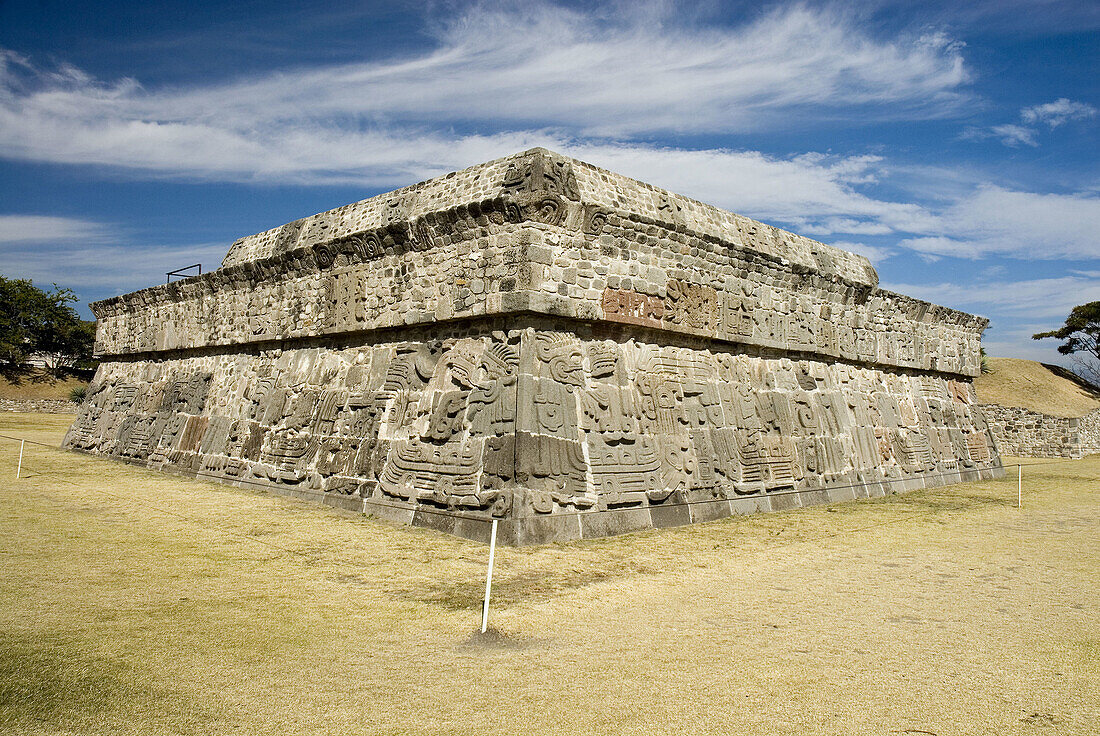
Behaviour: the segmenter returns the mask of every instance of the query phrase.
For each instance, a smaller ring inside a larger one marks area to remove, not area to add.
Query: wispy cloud
[[[0,155],[16,159],[118,166],[157,175],[252,181],[348,180],[387,184],[429,167],[434,172],[510,149],[539,130],[557,136],[629,140],[670,131],[727,133],[805,126],[816,116],[863,123],[886,119],[920,119],[953,114],[966,99],[963,87],[968,77],[959,44],[940,34],[882,39],[871,37],[857,21],[837,10],[796,5],[773,9],[736,26],[693,24],[668,4],[647,3],[616,14],[570,10],[543,1],[517,5],[476,5],[455,19],[435,25],[436,47],[427,53],[398,60],[292,69],[215,85],[149,89],[134,79],[99,80],[72,66],[45,69],[12,52],[0,52]],[[486,134],[468,137],[451,131],[473,127]]]
[[[117,235],[117,230],[104,224],[82,219],[55,216],[0,214],[0,245],[16,243],[88,242],[99,243],[109,240]]]
[[[902,240],[899,245],[930,256],[950,256],[975,259],[991,255],[999,255],[1035,259],[1088,259],[1100,257],[1100,243],[1095,236],[1100,230],[1100,195],[1086,193],[1067,195],[1016,191],[986,184],[969,196],[959,199],[941,212],[927,235]]]
[[[81,300],[95,300],[162,283],[167,271],[199,262],[208,270],[218,267],[228,248],[229,243],[204,243],[189,245],[167,245],[154,242],[138,243],[132,233],[115,225],[82,219],[51,216],[0,214],[0,275],[30,279],[40,284],[57,283],[74,291]]]
[[[1030,124],[1044,123],[1052,129],[1061,125],[1070,120],[1082,120],[1097,116],[1098,111],[1094,106],[1084,103],[1072,101],[1066,98],[1061,98],[1053,102],[1025,108],[1021,111],[1021,119]]]
[[[839,248],[865,256],[873,263],[877,264],[896,255],[898,251],[894,248],[867,245],[859,242],[841,241],[833,241],[831,244]]]
[[[1017,147],[1024,145],[1034,147],[1039,146],[1038,137],[1040,133],[1040,126],[1045,125],[1051,130],[1071,121],[1082,121],[1097,116],[1098,110],[1094,106],[1060,97],[1053,102],[1022,108],[1019,117],[1020,123],[1012,123],[997,125],[986,128],[972,126],[965,129],[961,135],[962,139],[977,140],[996,138],[1006,146]]]
[[[901,283],[885,284],[885,288],[934,302],[995,316],[999,315],[1061,321],[1075,305],[1100,300],[1100,279],[1078,276],[1012,281],[986,281],[959,283],[945,282],[927,284]]]
[[[1038,133],[1035,129],[1024,126],[1012,124],[1004,124],[1002,125],[993,126],[990,130],[993,136],[999,138],[1003,144],[1012,147],[1023,145],[1035,147],[1039,145],[1036,139]]]
[[[27,278],[43,283],[60,281],[59,274],[64,274],[64,286],[71,288],[83,299],[94,300],[162,283],[167,271],[201,261],[205,270],[217,267],[225,254],[229,244],[209,243],[189,245],[135,244],[123,243],[92,245],[63,245],[54,243],[38,245],[13,245],[0,249],[0,273]]]

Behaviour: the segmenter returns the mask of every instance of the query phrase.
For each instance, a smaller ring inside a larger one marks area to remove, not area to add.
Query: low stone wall
[[[0,411],[67,414],[76,414],[79,410],[81,404],[65,400],[33,399],[22,400],[0,399]]]
[[[1044,414],[1017,407],[1007,407],[995,404],[982,404],[981,408],[1002,454],[1035,457],[1056,457],[1079,458],[1089,454],[1100,453],[1100,409],[1079,418],[1064,418]]]

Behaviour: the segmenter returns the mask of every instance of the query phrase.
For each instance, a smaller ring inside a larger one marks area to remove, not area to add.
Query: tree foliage
[[[71,290],[55,286],[49,292],[34,286],[32,281],[24,279],[9,279],[0,275],[0,362],[19,367],[34,358],[43,359],[46,367],[54,372],[67,368],[90,367],[95,337],[95,322],[81,320],[71,305],[78,299]]]
[[[1100,385],[1100,300],[1073,307],[1062,328],[1056,330],[1034,334],[1033,339],[1057,338],[1064,341],[1057,349],[1063,355],[1073,356],[1079,374],[1093,384]]]

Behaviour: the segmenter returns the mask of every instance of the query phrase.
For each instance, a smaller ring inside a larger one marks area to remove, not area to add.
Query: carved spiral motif
[[[327,269],[332,266],[335,258],[333,251],[328,247],[324,245],[316,245],[313,250],[318,267],[322,269]]]
[[[591,212],[588,221],[587,232],[594,235],[600,235],[608,223],[610,213],[605,210],[597,209]]]
[[[383,249],[383,244],[380,235],[376,232],[368,232],[362,236],[358,244],[359,249],[361,256],[365,259],[373,258],[381,253]]]
[[[548,196],[538,200],[532,209],[534,219],[545,224],[559,224],[564,215],[564,206],[560,199],[554,196]]]
[[[505,200],[503,206],[503,210],[506,221],[515,224],[523,221],[523,215],[522,210],[519,204],[512,200]]]

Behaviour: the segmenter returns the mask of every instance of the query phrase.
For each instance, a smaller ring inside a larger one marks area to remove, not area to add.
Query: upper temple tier
[[[97,353],[104,358],[230,345],[257,346],[488,315],[537,314],[638,327],[752,347],[762,352],[967,376],[978,375],[985,319],[879,289],[877,274],[867,259],[543,149],[533,149],[306,218],[236,241],[216,271],[94,303],[91,308],[99,319]]]

